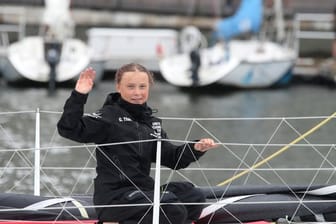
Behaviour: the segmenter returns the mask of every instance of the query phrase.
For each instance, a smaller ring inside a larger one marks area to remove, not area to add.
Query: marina
[[[213,1],[203,7],[195,1],[174,3],[192,6],[188,15],[181,6],[177,9],[170,8],[173,1],[159,0],[167,7],[160,10],[161,15],[155,14],[156,3],[149,8],[136,9],[129,1],[110,1],[106,8],[125,9],[117,13],[108,10],[100,11],[104,1],[97,1],[94,9],[89,3],[73,1],[73,17],[76,22],[76,39],[82,44],[81,52],[72,45],[67,49],[74,57],[62,53],[69,69],[78,69],[73,73],[79,73],[84,67],[93,66],[98,72],[95,85],[88,97],[84,113],[92,117],[104,103],[106,94],[116,91],[114,76],[115,70],[129,60],[140,62],[153,71],[155,81],[152,87],[148,103],[155,111],[169,137],[128,142],[110,142],[105,145],[155,143],[157,159],[150,169],[150,174],[155,181],[153,200],[146,204],[153,211],[153,223],[160,224],[160,207],[172,204],[160,197],[160,185],[172,182],[191,182],[206,198],[201,215],[193,224],[225,224],[232,223],[255,224],[289,224],[336,223],[336,170],[335,123],[336,119],[335,62],[331,55],[331,43],[334,37],[332,29],[333,16],[324,9],[314,14],[300,13],[291,21],[285,20],[287,37],[273,34],[275,39],[270,42],[244,38],[230,41],[231,51],[224,45],[217,48],[214,55],[211,48],[203,48],[202,65],[205,70],[196,86],[191,83],[189,70],[191,66],[188,56],[184,55],[173,63],[167,63],[165,69],[175,69],[169,80],[163,73],[162,62],[183,52],[180,43],[185,28],[191,25],[208,38],[214,21],[214,7],[224,3]],[[1,24],[0,93],[0,223],[9,224],[18,223],[41,224],[45,223],[66,224],[82,223],[93,224],[98,223],[93,197],[97,162],[95,153],[106,144],[80,143],[66,139],[58,133],[57,124],[63,111],[65,100],[71,95],[78,74],[73,75],[67,80],[59,80],[61,68],[54,64],[53,57],[31,70],[45,69],[50,63],[49,80],[45,75],[42,81],[29,77],[27,82],[18,82],[5,78],[9,74],[7,59],[16,59],[16,71],[23,65],[22,73],[28,71],[36,54],[21,54],[16,44],[31,38],[38,38],[39,42],[36,46],[29,42],[25,49],[30,52],[39,51],[39,57],[43,60],[44,39],[31,33],[39,28],[38,15],[42,15],[43,7],[38,3],[31,0],[31,5],[22,11],[15,11],[22,6],[7,5],[1,8],[3,14],[19,13],[14,16],[0,17],[7,24]],[[219,147],[210,151],[187,168],[176,170],[160,166],[161,143],[168,142],[175,144],[195,143],[200,138],[213,138]],[[230,8],[217,10],[216,14],[230,18],[239,5],[236,0]],[[308,53],[314,45],[309,41],[324,41],[316,46],[325,49],[313,56]],[[287,17],[297,5],[284,1],[287,7],[283,12]],[[280,54],[287,43],[293,43],[287,54]],[[270,46],[257,54],[261,42]],[[220,62],[220,69],[215,70],[212,63],[205,64],[212,61]],[[216,80],[206,80],[208,73],[213,76],[219,71]],[[289,63],[275,66],[278,58]],[[265,74],[273,75],[275,80],[265,80]],[[123,204],[132,208],[143,204]],[[20,15],[33,15],[22,21]],[[75,66],[78,59],[82,59],[82,66]],[[276,47],[272,44],[277,38],[281,39]],[[311,6],[315,1],[306,1],[306,7]],[[182,78],[180,68],[188,71]],[[284,85],[272,85],[282,79]],[[190,38],[183,37],[186,44],[190,43]],[[223,77],[223,71],[233,75]],[[86,58],[75,57],[79,52]],[[123,178],[131,178],[122,172]],[[121,205],[109,204],[110,208]],[[200,205],[195,202],[186,205]],[[185,203],[171,203],[178,206]],[[252,77],[262,77],[254,81]]]
[[[103,75],[104,71],[114,70],[120,63],[116,58],[121,58],[126,55],[120,55],[117,50],[116,55],[105,52],[101,52],[101,50],[95,41],[98,37],[90,28],[99,28],[103,27],[106,31],[112,28],[116,30],[127,27],[131,31],[135,33],[138,28],[140,33],[142,28],[166,32],[176,32],[190,25],[200,28],[205,35],[208,36],[215,22],[215,17],[208,15],[210,11],[197,14],[178,13],[174,14],[168,13],[164,17],[155,14],[155,10],[149,11],[132,11],[122,10],[118,12],[102,11],[95,9],[91,9],[84,4],[81,8],[76,8],[77,2],[74,0],[71,14],[76,25],[75,30],[76,37],[87,43],[90,49],[93,53],[92,58],[91,65],[97,69],[98,73]],[[333,17],[328,7],[317,6],[313,1],[301,6],[299,2],[285,2],[284,7],[285,27],[288,33],[291,42],[295,45],[295,49],[298,56],[292,73],[300,78],[321,78],[332,81],[335,80],[334,71],[334,64],[333,60],[329,60],[331,56],[331,44],[333,37],[332,25]],[[37,3],[22,7],[18,4],[6,4],[1,7],[2,16],[0,53],[1,51],[1,67],[3,68],[5,58],[7,54],[7,47],[10,42],[20,40],[25,36],[35,35],[39,32],[43,7]],[[130,60],[138,60],[145,63],[154,71],[158,71],[159,67],[159,56],[156,48],[152,49],[150,62],[147,55],[142,55],[130,56]],[[168,55],[181,50],[178,47],[178,34],[171,35],[170,39],[176,41],[175,46],[170,44],[164,53]],[[218,12],[225,17],[232,15],[239,5],[239,1],[232,1],[234,2],[230,10]],[[265,8],[265,18],[272,16],[272,8]],[[317,56],[311,46],[315,46],[320,49],[319,53],[322,57]],[[129,38],[136,39],[135,34],[126,35],[126,32],[123,37],[129,40]],[[99,42],[110,45],[102,35]],[[272,28],[276,25],[268,22]],[[205,6],[205,11],[210,9]],[[31,15],[28,19],[26,15]],[[111,36],[108,38],[118,38]],[[102,60],[106,62],[102,64]],[[95,24],[90,24],[94,21]]]

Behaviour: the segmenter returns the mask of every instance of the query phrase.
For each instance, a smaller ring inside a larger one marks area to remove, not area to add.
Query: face
[[[134,71],[130,71],[132,72],[126,72],[123,74],[121,79],[119,83],[117,83],[116,88],[119,93],[120,93],[122,98],[126,101],[133,104],[142,104],[146,102],[148,98],[149,94],[149,88],[150,86],[148,74],[144,72]]]

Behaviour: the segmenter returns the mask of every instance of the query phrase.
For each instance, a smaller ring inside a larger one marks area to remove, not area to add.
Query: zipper
[[[117,172],[119,172],[119,177],[121,181],[125,181],[126,179],[126,178],[123,173],[125,171],[123,171],[121,163],[117,155],[113,155],[112,158],[112,160],[115,164],[116,167],[117,165],[116,169],[121,169]]]

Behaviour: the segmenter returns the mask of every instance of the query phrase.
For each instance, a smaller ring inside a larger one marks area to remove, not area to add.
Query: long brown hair
[[[154,84],[154,78],[153,73],[143,66],[139,64],[135,63],[130,63],[124,65],[118,69],[115,75],[115,81],[118,85],[119,84],[121,80],[124,73],[129,72],[134,72],[138,71],[140,72],[144,72],[148,75],[148,79],[151,86],[152,85]]]

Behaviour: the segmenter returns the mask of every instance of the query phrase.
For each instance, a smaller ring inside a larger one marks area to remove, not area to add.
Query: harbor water
[[[185,141],[191,141],[204,137],[211,137],[220,143],[219,147],[206,153],[198,162],[191,165],[189,170],[174,172],[164,168],[161,183],[171,180],[184,180],[191,181],[199,186],[216,185],[267,158],[306,132],[336,111],[336,90],[327,86],[314,84],[292,84],[286,87],[273,89],[254,89],[248,90],[234,89],[223,86],[212,86],[208,88],[182,89],[158,80],[152,88],[149,104],[152,108],[158,109],[157,115],[163,119],[163,127],[175,144]],[[95,169],[94,147],[89,144],[84,146],[61,137],[57,134],[56,124],[61,114],[64,103],[70,94],[74,84],[58,87],[54,96],[49,97],[46,88],[31,86],[20,87],[1,85],[0,92],[0,174],[1,192],[18,192],[33,193],[34,151],[36,144],[36,115],[41,116],[39,121],[41,156],[41,194],[64,195],[93,193],[92,181],[95,176]],[[235,184],[336,184],[335,170],[336,158],[335,138],[336,128],[334,117],[317,130],[303,138],[287,150],[259,166],[255,170],[231,182]],[[115,90],[113,80],[105,80],[90,93],[85,109],[85,113],[92,113],[101,107],[107,94]]]

